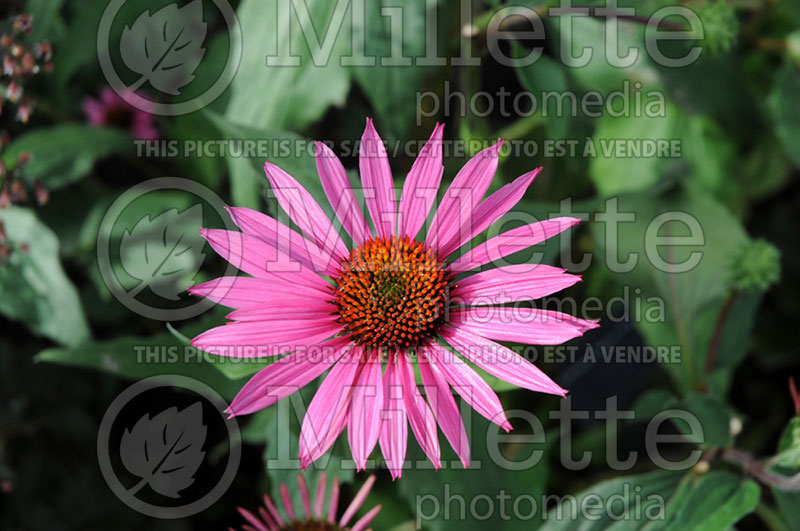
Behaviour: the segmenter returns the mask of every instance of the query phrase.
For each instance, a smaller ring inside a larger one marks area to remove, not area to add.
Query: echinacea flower
[[[156,128],[153,114],[135,107],[128,103],[125,97],[121,96],[110,87],[105,87],[101,91],[98,99],[88,97],[84,99],[82,105],[89,124],[96,127],[105,126],[117,127],[128,131],[133,138],[143,140],[156,140],[160,137]]]
[[[353,241],[349,249],[321,207],[295,178],[268,161],[264,169],[280,204],[301,233],[271,217],[246,208],[228,209],[240,231],[202,230],[203,235],[214,250],[250,277],[222,277],[189,289],[235,310],[227,316],[232,321],[194,337],[192,345],[215,355],[244,357],[285,355],[257,373],[236,396],[229,409],[231,415],[249,414],[271,405],[328,372],[309,405],[301,427],[299,460],[304,468],[325,453],[347,426],[350,447],[357,468],[362,470],[377,443],[393,477],[400,477],[406,453],[408,424],[435,468],[441,466],[437,423],[465,467],[470,463],[468,440],[451,388],[479,413],[509,431],[511,427],[496,394],[472,366],[522,388],[564,396],[567,392],[521,355],[495,341],[535,344],[558,344],[581,335],[598,324],[555,311],[531,308],[527,302],[569,287],[581,279],[562,269],[540,264],[509,265],[472,274],[468,272],[539,243],[578,223],[579,219],[562,217],[525,225],[496,236],[454,258],[454,254],[512,209],[541,169],[523,175],[484,199],[497,167],[502,140],[477,154],[459,171],[434,213],[424,240],[417,238],[432,208],[442,176],[442,124],[437,126],[406,177],[398,205],[385,147],[369,119],[359,149],[362,190],[375,231],[368,224],[341,162],[324,143],[316,143],[316,160],[322,186],[339,222]],[[428,400],[417,388],[417,368]]]
[[[289,531],[296,530],[319,531],[336,531],[340,530],[363,531],[381,510],[381,505],[376,505],[350,527],[348,525],[365,501],[375,481],[374,474],[367,479],[341,517],[337,520],[339,493],[338,477],[334,479],[326,515],[324,506],[326,493],[326,475],[323,471],[319,478],[314,496],[313,503],[303,475],[298,475],[298,482],[304,513],[295,512],[286,483],[281,484],[281,496],[285,512],[282,515],[268,494],[264,494],[264,505],[257,510],[258,515],[239,506],[238,511],[248,523],[241,528],[245,531]]]

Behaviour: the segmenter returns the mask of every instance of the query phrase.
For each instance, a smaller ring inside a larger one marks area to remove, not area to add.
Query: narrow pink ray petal
[[[336,515],[338,511],[338,505],[340,490],[340,486],[338,478],[334,477],[331,493],[329,504],[329,509],[328,516],[327,520],[332,523],[335,522]]]
[[[298,261],[305,267],[319,274],[331,274],[336,271],[337,261],[330,251],[322,250],[313,242],[279,221],[265,214],[248,208],[238,207],[227,207],[235,224],[244,232],[262,240],[269,245],[276,248],[294,260]]]
[[[371,474],[359,490],[347,508],[339,522],[339,526],[343,527],[346,526],[362,505],[376,480],[376,476]]]
[[[278,527],[273,521],[271,517],[265,508],[262,505],[258,510],[259,514],[261,518],[266,524],[271,531],[277,531]]]
[[[494,237],[477,246],[450,264],[450,271],[454,273],[461,273],[500,260],[505,257],[538,244],[570,228],[580,222],[579,218],[561,217],[521,226]]]
[[[379,440],[381,451],[393,479],[401,477],[407,446],[407,415],[403,397],[404,392],[399,372],[397,366],[397,355],[391,355],[387,363],[387,367],[383,377],[384,393],[384,407],[382,425]]]
[[[312,195],[293,177],[275,165],[265,161],[264,169],[279,202],[282,208],[303,233],[316,243],[319,248],[333,253],[336,258],[341,259],[346,258],[349,253],[330,220]]]
[[[279,527],[283,527],[285,524],[284,520],[282,517],[268,494],[264,494],[264,504],[267,509],[275,522]]]
[[[380,417],[384,401],[382,377],[382,363],[379,354],[365,362],[352,395],[348,428],[348,438],[352,454],[358,471],[366,468],[366,461],[377,443],[379,437],[381,424]],[[362,350],[360,346],[354,349]]]
[[[462,329],[447,327],[442,332],[442,336],[465,357],[490,374],[505,381],[526,389],[558,395],[564,397],[568,393],[541,370],[524,357],[501,345]]]
[[[282,499],[286,513],[290,522],[297,520],[295,514],[291,498],[289,493],[288,488],[285,483],[282,483],[280,489]]]
[[[263,409],[292,394],[318,377],[342,357],[349,346],[349,338],[334,338],[315,347],[304,349],[284,357],[267,366],[252,377],[240,390],[227,411],[233,416],[248,414]]]
[[[311,321],[304,319],[293,321],[257,322],[230,322],[225,325],[210,329],[191,340],[191,345],[208,353],[222,356],[248,358],[272,356],[315,345],[340,331],[342,327],[332,318],[327,320]]]
[[[505,307],[470,307],[466,308],[455,308],[451,311],[450,325],[489,339],[530,344],[553,345],[562,343],[579,336],[587,331],[599,327],[596,322],[580,319],[564,313],[540,309]]]
[[[262,240],[251,235],[237,232],[215,229],[201,229],[201,234],[218,254],[245,273],[258,278],[269,279],[282,279],[289,283],[303,285],[325,291],[329,290],[328,284],[320,276],[296,261],[275,247],[269,245]]]
[[[563,269],[541,264],[520,264],[493,269],[472,275],[457,282],[456,287],[451,290],[451,300],[454,304],[465,305],[495,305],[532,300],[552,294],[573,285],[581,280],[581,276],[568,274]]]
[[[432,343],[428,346],[429,362],[440,370],[448,382],[459,395],[477,412],[490,421],[498,425],[507,431],[511,431],[511,426],[506,417],[501,403],[496,394],[477,372],[454,354],[436,343]]]
[[[320,473],[317,483],[317,486],[315,494],[314,509],[314,516],[317,518],[322,518],[326,487],[327,476],[324,471]]]
[[[398,353],[398,367],[402,380],[404,400],[408,414],[409,423],[421,447],[437,470],[441,467],[440,460],[440,450],[438,438],[436,421],[426,401],[418,392],[413,366],[405,353]]]
[[[426,242],[429,246],[437,248],[454,233],[466,217],[466,213],[473,211],[483,198],[491,183],[497,169],[499,154],[503,141],[499,139],[496,144],[481,151],[470,159],[458,173],[445,193],[441,202],[432,220],[430,232]]]
[[[252,309],[261,308],[265,310],[272,307],[284,307],[296,304],[299,296],[312,307],[319,308],[327,307],[327,301],[331,299],[330,291],[326,292],[320,289],[288,283],[284,280],[271,278],[267,279],[246,277],[242,276],[236,277],[231,276],[217,278],[199,285],[187,288],[190,294],[207,297],[213,301],[228,307],[240,309]]]
[[[369,226],[356,197],[346,172],[338,157],[323,142],[316,142],[316,162],[323,189],[329,202],[332,206],[336,215],[344,228],[352,238],[355,245],[360,247],[371,235]]]
[[[444,168],[442,164],[442,140],[444,125],[437,124],[430,138],[419,154],[407,176],[403,187],[399,209],[400,234],[415,238],[424,224],[436,199]]]
[[[269,531],[269,529],[254,515],[249,511],[239,506],[237,509],[242,516],[244,518],[254,526],[254,528],[260,531]]]
[[[226,315],[226,319],[241,321],[291,320],[298,319],[305,319],[314,320],[318,318],[324,319],[332,314],[336,311],[336,307],[332,304],[328,302],[318,302],[311,300],[303,301],[303,307],[294,307],[276,304],[270,299],[263,307],[261,305],[249,308],[243,308],[235,310]]]
[[[396,234],[396,220],[397,212],[394,185],[386,151],[382,140],[375,129],[372,120],[368,118],[365,130],[362,136],[359,154],[359,168],[367,206],[378,236],[386,238]]]
[[[352,526],[351,531],[364,531],[367,527],[382,509],[382,505],[377,505],[369,511]]]
[[[358,376],[361,364],[356,354],[351,351],[341,358],[333,367],[318,389],[309,406],[301,427],[299,456],[301,461],[301,465],[304,469],[328,450],[343,430],[349,417],[349,406],[354,384]]]
[[[298,474],[298,485],[300,492],[301,499],[306,516],[307,520],[312,518],[312,514],[310,496],[307,485],[305,479],[302,474]]]
[[[429,362],[428,347],[419,347],[418,364],[424,387],[432,410],[443,432],[460,459],[465,468],[469,468],[470,460],[470,451],[465,428],[459,411],[446,380],[437,367]]]
[[[461,220],[461,224],[455,233],[447,238],[440,240],[439,255],[441,259],[445,259],[456,250],[468,242],[503,216],[521,200],[526,190],[540,172],[541,167],[526,174],[503,186],[476,207],[473,215]]]

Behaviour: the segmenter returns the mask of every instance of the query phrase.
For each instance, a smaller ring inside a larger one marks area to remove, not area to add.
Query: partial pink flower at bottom
[[[247,522],[241,528],[246,531],[290,531],[295,530],[318,531],[336,531],[341,530],[364,531],[381,509],[380,505],[375,506],[354,523],[350,524],[366,499],[375,481],[374,474],[367,479],[350,504],[338,519],[339,484],[338,477],[334,479],[327,506],[325,508],[326,494],[326,475],[323,471],[320,476],[312,499],[303,476],[298,474],[298,485],[303,506],[301,512],[295,510],[286,484],[281,484],[281,496],[284,512],[280,511],[268,494],[264,494],[264,504],[253,512],[239,506],[238,511]]]
[[[272,405],[327,373],[308,407],[301,426],[299,459],[305,468],[323,455],[345,429],[357,470],[364,469],[377,444],[394,479],[401,476],[405,460],[409,427],[435,468],[440,468],[439,427],[465,467],[470,463],[469,443],[453,390],[483,416],[507,430],[511,429],[498,396],[473,367],[525,389],[564,396],[567,392],[525,357],[497,342],[549,345],[564,343],[599,325],[561,312],[532,308],[530,301],[553,294],[582,280],[560,268],[539,264],[510,265],[474,272],[556,235],[578,223],[579,219],[563,217],[530,223],[502,233],[470,249],[458,252],[517,205],[541,168],[522,175],[485,198],[497,167],[502,140],[477,154],[458,172],[434,213],[424,238],[418,237],[428,219],[442,179],[442,126],[438,124],[406,177],[398,204],[385,147],[369,119],[359,149],[361,184],[372,227],[368,223],[343,165],[325,144],[317,142],[316,157],[321,184],[336,217],[353,242],[349,248],[319,204],[296,179],[269,161],[264,168],[280,205],[300,232],[265,214],[245,208],[228,209],[241,232],[209,229],[200,231],[214,250],[247,275],[222,277],[191,288],[190,292],[234,309],[227,324],[207,331],[192,339],[193,346],[215,355],[244,358],[275,357],[275,361],[256,374],[240,391],[229,408],[230,415],[249,414]]]
[[[97,127],[104,126],[118,127],[129,131],[134,138],[144,140],[155,140],[160,137],[154,121],[154,114],[137,108],[128,103],[125,97],[121,96],[110,87],[105,87],[101,91],[98,99],[88,97],[84,99],[82,105],[89,124]]]

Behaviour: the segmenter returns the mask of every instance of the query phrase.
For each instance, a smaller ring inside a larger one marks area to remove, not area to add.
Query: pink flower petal
[[[450,271],[454,273],[461,273],[500,260],[505,257],[538,244],[558,234],[580,222],[579,218],[561,217],[534,223],[516,228],[494,237],[477,246],[450,264]]]
[[[249,522],[259,531],[269,531],[268,527],[249,511],[241,507],[236,508],[243,518]]]
[[[324,471],[319,474],[315,495],[314,506],[314,516],[318,519],[322,518],[326,487],[327,476]]]
[[[468,161],[457,174],[444,196],[432,220],[431,227],[426,243],[432,247],[438,248],[440,243],[447,241],[467,216],[467,213],[472,212],[483,198],[491,183],[497,169],[499,153],[503,142],[499,139],[496,144],[479,152]]]
[[[269,216],[257,211],[248,208],[238,207],[229,207],[228,210],[233,220],[242,231],[264,241],[271,247],[277,248],[280,252],[299,262],[305,267],[319,274],[333,274],[336,270],[338,262],[330,252],[321,250],[317,245],[284,224]]]
[[[436,421],[428,405],[417,389],[413,366],[405,353],[397,353],[398,367],[402,382],[404,399],[410,425],[421,447],[436,469],[440,469],[440,450],[438,438]]]
[[[320,313],[327,313],[330,303],[331,295],[321,290],[300,285],[293,285],[282,280],[242,277],[222,277],[188,288],[190,294],[207,297],[213,301],[231,308],[268,312],[270,308],[284,308],[297,302],[299,296],[307,301],[308,309],[318,309]]]
[[[350,531],[361,531],[365,530],[371,521],[375,518],[382,508],[382,505],[376,505],[354,524]]]
[[[567,391],[560,387],[542,371],[528,360],[510,349],[462,329],[447,327],[442,332],[442,336],[465,357],[490,374],[496,377],[520,387],[534,391],[566,396]]]
[[[228,411],[233,416],[248,414],[268,407],[297,391],[318,377],[340,359],[350,345],[348,338],[335,338],[308,349],[304,349],[284,357],[267,366],[251,378],[238,393],[231,404]]]
[[[353,242],[357,247],[364,243],[371,235],[369,226],[351,186],[348,176],[338,157],[323,143],[316,142],[316,162],[323,189],[338,218],[347,232],[353,238]]]
[[[325,453],[332,445],[344,429],[349,417],[349,406],[354,384],[361,366],[358,357],[348,352],[333,367],[318,389],[308,408],[301,427],[299,456],[301,461],[301,466],[305,468]]]
[[[464,219],[458,220],[461,224],[455,233],[444,239],[440,240],[439,251],[440,258],[444,259],[456,250],[468,242],[499,219],[518,203],[529,186],[542,169],[538,168],[507,184],[499,189],[476,207],[472,216],[467,215]]]
[[[346,258],[349,253],[330,220],[310,193],[293,177],[275,165],[265,161],[264,169],[279,202],[282,208],[303,233],[316,243],[318,247],[332,254],[338,259]]]
[[[329,292],[329,284],[318,275],[273,246],[254,236],[237,232],[215,229],[201,229],[201,235],[217,253],[240,270],[255,277],[266,279],[281,279],[293,284],[300,284],[318,289],[324,292]]]
[[[312,519],[311,501],[306,481],[302,474],[298,474],[298,487],[300,491],[301,499],[307,519]]]
[[[397,365],[397,356],[391,356],[387,363],[387,367],[383,377],[384,393],[383,419],[379,441],[382,454],[393,479],[401,477],[407,446],[407,415],[403,397],[404,392]]]
[[[378,441],[381,426],[380,415],[384,400],[382,378],[382,365],[379,355],[375,359],[371,359],[365,362],[352,396],[351,409],[348,427],[348,437],[352,454],[358,471],[366,468],[366,462],[368,458]],[[361,347],[355,347],[355,349],[362,351]]]
[[[566,274],[564,269],[543,265],[520,264],[498,268],[475,274],[457,282],[456,287],[451,290],[451,299],[455,304],[471,305],[475,304],[486,305],[496,305],[536,299],[552,294],[573,285],[581,280],[581,276]]]
[[[376,480],[376,475],[371,475],[364,483],[355,496],[343,514],[339,522],[339,527],[345,527],[363,504],[371,489]]]
[[[495,340],[531,344],[551,345],[560,344],[579,336],[585,332],[598,326],[596,322],[580,319],[564,313],[540,309],[504,307],[469,307],[467,308],[456,308],[451,311],[450,324],[479,336]]]
[[[400,234],[415,238],[424,224],[426,220],[437,195],[443,172],[442,157],[442,140],[444,125],[437,124],[430,138],[419,154],[407,176],[403,187],[399,209]]]
[[[296,517],[290,495],[287,487],[285,483],[282,483],[280,488],[281,496],[289,521],[296,521]]]
[[[192,346],[214,355],[243,358],[274,356],[280,354],[315,345],[342,330],[340,325],[332,315],[330,319],[311,321],[305,319],[268,322],[263,321],[253,322],[232,322],[206,331],[194,338],[191,342]]]
[[[488,420],[496,424],[507,431],[511,430],[511,425],[508,420],[497,395],[479,374],[457,356],[437,343],[431,343],[428,347],[429,361],[439,369],[452,387],[472,408]]]
[[[501,403],[495,392],[491,388],[480,376],[477,372],[451,352],[436,343],[431,343],[428,347],[427,351],[431,365],[435,365],[440,370],[447,381],[460,396],[477,412],[490,421],[509,431],[511,426],[506,417]]]
[[[421,376],[431,408],[443,432],[453,448],[459,456],[464,467],[468,469],[470,462],[470,451],[467,436],[461,416],[446,380],[437,367],[429,362],[428,347],[420,347],[419,351],[418,364]]]
[[[393,179],[384,144],[374,127],[372,120],[368,118],[365,130],[362,136],[359,154],[359,168],[367,206],[378,236],[386,238],[396,234],[396,221],[397,211]]]

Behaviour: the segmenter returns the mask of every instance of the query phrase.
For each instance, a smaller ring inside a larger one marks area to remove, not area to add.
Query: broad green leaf
[[[560,504],[548,512],[542,531],[585,531],[615,529],[640,529],[655,521],[664,520],[667,502],[678,486],[682,476],[679,472],[659,471],[641,475],[620,477],[598,483],[576,494],[574,498],[567,498]]]
[[[90,333],[76,289],[62,268],[59,255],[59,242],[51,230],[39,221],[33,211],[25,208],[11,206],[0,210],[0,218],[8,239],[7,244],[10,254],[0,261],[0,311],[9,318],[23,323],[34,332],[45,336],[62,345],[75,345],[87,339]]]
[[[779,442],[778,449],[778,454],[770,460],[771,464],[788,468],[794,471],[800,468],[800,417],[795,416],[791,419],[784,431]]]
[[[440,436],[443,468],[435,471],[409,432],[408,455],[406,461],[410,468],[403,471],[402,479],[398,481],[399,492],[424,528],[433,531],[454,529],[481,530],[493,525],[503,529],[529,530],[541,520],[542,512],[538,506],[532,511],[529,497],[539,504],[544,494],[548,475],[547,446],[545,442],[502,441],[515,435],[529,434],[525,421],[519,418],[509,418],[516,428],[510,435],[473,412],[465,418],[473,466],[465,471],[444,437]],[[519,512],[524,515],[530,512],[530,518],[507,519],[502,516],[512,514],[513,500],[525,497],[526,501],[518,503]],[[492,499],[494,510],[488,511],[486,502],[474,502],[476,512],[487,517],[476,518],[469,506],[475,499]],[[465,499],[465,511],[461,512],[457,502],[448,508],[448,499]],[[544,441],[544,434],[537,427],[538,434]],[[512,464],[504,463],[499,459],[508,460]]]
[[[754,511],[760,496],[760,489],[757,483],[751,480],[741,480],[740,476],[727,471],[711,471],[692,483],[690,494],[685,497],[682,506],[664,527],[666,529],[682,529],[723,530],[727,529],[748,514]]]
[[[263,366],[263,361],[259,360],[242,361],[225,359],[207,354],[185,344],[171,333],[167,331],[148,337],[120,336],[107,341],[88,342],[69,348],[56,348],[44,350],[38,354],[36,360],[67,365],[86,367],[104,371],[126,378],[139,379],[154,376],[162,376],[168,379],[172,375],[186,376],[197,379],[209,385],[220,393],[227,399],[231,399],[244,383],[244,380],[232,380],[216,365],[233,366],[249,365],[254,371]],[[192,337],[212,326],[207,319],[181,331],[186,337]]]
[[[630,115],[617,117],[606,113],[597,120],[597,126],[592,140],[596,154],[589,164],[590,176],[601,196],[608,197],[619,194],[646,190],[658,183],[671,160],[658,154],[657,148],[669,149],[669,142],[677,137],[683,117],[677,107],[667,106],[664,116],[659,117]]]
[[[727,446],[733,443],[729,428],[731,415],[728,409],[722,404],[710,396],[696,393],[691,393],[676,407],[689,412],[699,421],[703,429],[703,436],[697,440],[693,440],[687,432],[687,439],[703,446]],[[685,427],[682,422],[676,422],[680,430],[684,430]]]
[[[551,138],[557,139],[566,137],[569,120],[569,114],[563,110],[559,110],[561,100],[560,97],[547,96],[547,94],[565,94],[568,89],[568,81],[566,67],[551,57],[542,54],[533,64],[526,66],[516,66],[514,70],[520,82],[525,89],[532,94],[534,100],[539,107],[535,112],[546,116],[548,127],[548,133]],[[516,57],[524,56],[521,46],[514,42],[514,53]]]
[[[800,136],[800,108],[797,104],[797,95],[800,91],[800,70],[797,66],[787,62],[777,75],[768,102],[775,128],[776,133],[789,157],[796,166],[800,166],[800,144],[797,140]]]
[[[353,67],[354,76],[375,110],[379,119],[377,126],[382,129],[384,139],[403,139],[407,134],[417,115],[417,98],[428,74],[438,72],[434,68],[416,65],[416,61],[425,55],[428,36],[423,36],[426,29],[426,9],[437,9],[437,4],[428,0],[404,0],[400,2],[389,0],[366,2],[363,23],[357,18],[352,27],[354,43],[364,42],[364,57],[375,64]],[[402,16],[402,35],[393,34],[400,22]],[[389,8],[387,14],[382,11]]]
[[[231,85],[231,97],[226,115],[232,122],[259,128],[299,130],[319,118],[330,106],[343,104],[349,89],[349,75],[341,63],[350,36],[347,3],[310,0],[303,2],[264,2],[260,0],[245,0],[239,4],[237,15],[242,29],[243,53],[238,72]],[[267,57],[278,58],[280,65],[266,65]],[[299,65],[281,66],[289,61],[299,61]]]
[[[133,144],[130,136],[121,130],[106,128],[96,128],[85,125],[65,124],[33,129],[15,139],[4,152],[2,157],[7,166],[13,167],[22,152],[28,152],[32,159],[25,165],[23,176],[31,182],[37,178],[48,188],[57,189],[77,181],[88,174],[96,161],[116,152],[131,151]]]

